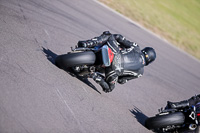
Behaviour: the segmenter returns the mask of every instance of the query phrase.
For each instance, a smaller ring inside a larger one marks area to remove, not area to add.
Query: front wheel
[[[164,115],[156,115],[158,116],[148,118],[145,122],[145,126],[149,129],[156,129],[166,127],[172,125],[180,125],[184,123],[185,119],[185,117],[183,113],[179,112],[174,112],[176,113],[172,113]]]
[[[95,52],[89,51],[85,51],[83,52],[63,54],[65,55],[58,55],[60,56],[56,57],[55,62],[56,66],[57,66],[62,69],[65,69],[71,67],[83,65],[91,65],[95,63],[96,57],[94,53]]]

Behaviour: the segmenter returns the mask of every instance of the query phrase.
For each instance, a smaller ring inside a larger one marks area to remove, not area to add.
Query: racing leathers
[[[95,37],[90,40],[83,41],[79,41],[78,43],[78,47],[90,47],[101,46],[106,44],[112,50],[114,54],[114,58],[113,61],[109,67],[105,67],[105,77],[103,77],[97,74],[98,73],[93,73],[91,77],[98,83],[100,84],[103,89],[103,91],[108,92],[112,91],[115,87],[116,82],[123,84],[132,79],[140,77],[143,75],[145,63],[144,55],[141,51],[139,46],[134,42],[130,42],[129,40],[125,39],[125,37],[119,34],[112,34],[108,31],[104,31],[103,34],[98,37]]]

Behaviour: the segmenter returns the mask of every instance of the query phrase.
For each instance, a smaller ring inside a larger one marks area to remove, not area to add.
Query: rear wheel
[[[59,55],[56,59],[55,62],[56,66],[57,66],[62,69],[65,69],[71,67],[85,65],[91,65],[95,63],[96,58],[95,54],[91,51],[84,51],[86,52],[71,53],[63,55]]]
[[[145,126],[149,129],[156,129],[169,126],[174,125],[180,125],[184,123],[185,117],[183,113],[179,112],[174,112],[176,113],[172,113],[164,115],[160,115],[153,117],[148,118],[145,123]]]

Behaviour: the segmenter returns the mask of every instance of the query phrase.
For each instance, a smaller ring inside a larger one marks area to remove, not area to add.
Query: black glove
[[[189,106],[189,104],[188,100],[184,100],[184,101],[177,102],[173,102],[167,101],[167,108],[170,109],[174,109],[183,108]]]
[[[192,97],[189,99],[188,99],[190,107],[192,105],[198,104],[196,103],[200,102],[200,94],[196,95]]]
[[[190,98],[192,99],[197,100],[195,99],[200,100],[200,94],[196,95]]]
[[[78,43],[78,47],[85,47],[86,49],[86,47],[90,48],[96,46],[97,42],[96,40],[88,40],[86,41],[79,41]]]
[[[106,35],[110,35],[112,34],[108,31],[104,31],[103,34]]]
[[[79,41],[77,45],[79,46],[77,47],[87,47],[87,42],[85,41]]]

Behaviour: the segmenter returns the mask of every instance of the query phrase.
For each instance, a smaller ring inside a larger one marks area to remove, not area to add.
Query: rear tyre
[[[55,62],[56,66],[62,69],[65,69],[71,67],[83,65],[91,65],[95,63],[96,58],[95,54],[91,51],[86,51],[84,52],[72,53],[61,55],[58,56],[55,60]]]
[[[145,126],[149,129],[156,129],[172,125],[180,125],[184,123],[185,119],[185,117],[183,113],[179,112],[174,112],[176,113],[173,113],[165,115],[160,115],[153,117],[148,118],[145,122]]]

